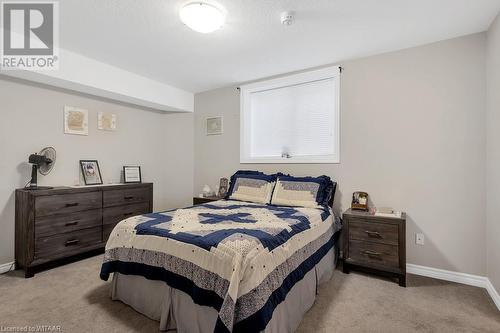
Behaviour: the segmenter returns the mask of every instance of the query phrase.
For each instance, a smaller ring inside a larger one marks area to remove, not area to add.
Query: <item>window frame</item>
[[[286,76],[278,78],[248,84],[240,87],[240,163],[244,163],[281,164],[286,163],[293,164],[300,163],[323,164],[340,164],[340,76],[341,70],[339,66],[329,67]],[[251,127],[244,124],[250,124],[251,108],[251,94],[257,92],[274,89],[285,88],[291,86],[304,84],[327,79],[333,79],[334,82],[335,104],[334,124],[332,124],[334,132],[333,143],[335,153],[332,155],[292,156],[288,158],[284,157],[254,157],[250,156],[250,143]]]

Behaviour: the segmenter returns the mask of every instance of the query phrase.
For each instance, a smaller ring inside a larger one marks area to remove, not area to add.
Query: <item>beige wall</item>
[[[498,292],[500,290],[500,216],[497,209],[500,205],[500,16],[496,20],[492,25],[487,35],[487,140],[487,247],[487,263],[488,277]]]
[[[54,146],[57,151],[57,160],[54,170],[47,176],[39,176],[40,184],[71,185],[79,181],[79,159],[98,159],[104,182],[120,180],[122,166],[128,164],[141,164],[144,181],[154,182],[154,210],[160,210],[188,205],[191,201],[193,165],[193,114],[164,114],[75,94],[28,84],[0,77],[0,265],[14,260],[14,190],[25,185],[30,177],[30,167],[26,162],[29,154],[36,152],[46,146]],[[89,136],[63,135],[63,109],[65,105],[81,107],[89,110]],[[97,131],[97,111],[115,112],[118,116],[118,128],[116,132]]]
[[[351,193],[357,189],[369,192],[374,205],[389,206],[408,212],[407,242],[408,262],[432,267],[481,275],[486,275],[485,214],[485,74],[485,34],[477,34],[429,45],[343,63],[341,98],[341,164],[263,165],[239,164],[239,94],[235,87],[226,88],[200,93],[195,96],[195,146],[194,193],[199,193],[203,184],[217,185],[219,177],[230,176],[236,169],[256,169],[268,172],[282,171],[298,175],[316,175],[327,174],[339,182],[339,188],[336,198],[336,210],[341,211],[349,207]],[[224,134],[220,136],[206,136],[204,132],[204,118],[216,115],[224,115]],[[426,238],[424,247],[415,245],[414,232],[423,232]]]

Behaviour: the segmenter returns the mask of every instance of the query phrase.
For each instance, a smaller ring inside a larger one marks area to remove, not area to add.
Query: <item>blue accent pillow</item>
[[[336,185],[328,176],[310,177],[296,177],[283,175],[279,175],[277,180],[271,202],[274,205],[290,206],[309,207],[328,206],[331,198],[333,197]]]
[[[270,176],[258,171],[246,171],[237,171],[230,179],[230,183],[226,199],[246,201],[264,204],[269,204],[271,199],[276,179],[276,176],[272,175]]]

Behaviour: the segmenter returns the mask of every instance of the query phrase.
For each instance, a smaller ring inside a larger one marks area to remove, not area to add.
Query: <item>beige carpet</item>
[[[386,280],[353,272],[348,275],[336,271],[331,281],[321,287],[315,304],[303,320],[298,332],[500,332],[500,313],[483,289],[409,275],[408,288],[401,288],[396,284]],[[4,329],[14,326],[39,325],[60,325],[63,332],[158,332],[158,323],[150,320],[121,303],[111,301],[109,297],[109,283],[101,281],[98,276],[102,256],[98,256],[40,273],[30,279],[23,279],[21,272],[12,272],[0,276],[0,325]]]

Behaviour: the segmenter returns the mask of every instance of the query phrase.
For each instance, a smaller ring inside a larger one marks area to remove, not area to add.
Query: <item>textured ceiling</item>
[[[414,46],[473,33],[485,31],[500,9],[500,0],[218,0],[228,11],[227,21],[223,28],[211,34],[196,33],[181,23],[178,14],[179,7],[187,1],[169,0],[60,0],[60,24],[61,46],[87,56],[192,92],[197,92],[274,75],[335,62]],[[285,10],[296,11],[295,23],[290,26],[281,26],[280,13]]]

